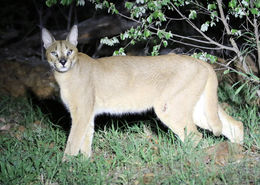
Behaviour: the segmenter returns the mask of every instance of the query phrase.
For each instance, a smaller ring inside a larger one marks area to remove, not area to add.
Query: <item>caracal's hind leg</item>
[[[197,144],[201,140],[202,136],[198,131],[192,117],[194,107],[200,96],[206,83],[206,77],[202,75],[195,76],[197,80],[194,80],[186,84],[185,86],[175,93],[171,94],[167,91],[163,91],[161,97],[158,101],[154,106],[155,113],[157,114],[158,118],[176,134],[177,134],[182,141],[185,141],[185,136],[191,135],[193,141]],[[170,85],[172,84],[167,84]]]
[[[202,136],[201,135],[197,130],[197,129],[192,119],[192,108],[188,108],[190,107],[192,103],[191,102],[187,103],[182,100],[183,96],[179,93],[175,98],[171,98],[166,102],[161,102],[155,106],[154,107],[155,112],[159,119],[178,136],[183,142],[185,141],[185,137],[191,134],[192,134],[192,140],[197,144],[200,140]]]

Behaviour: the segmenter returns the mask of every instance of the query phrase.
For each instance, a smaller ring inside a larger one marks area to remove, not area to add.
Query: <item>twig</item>
[[[253,27],[254,25],[255,40],[256,38],[256,45],[258,57],[258,69],[260,72],[260,47],[259,34],[258,29],[259,25],[257,24],[257,20],[255,16],[254,14],[254,20],[253,18],[254,23]]]
[[[256,80],[247,76],[246,74],[242,75],[240,74],[242,73],[233,68],[225,64],[220,63],[218,62],[214,62],[217,64],[221,66],[226,68],[227,69],[231,70],[235,72],[239,75],[243,77],[252,82],[258,83],[259,85],[259,81]]]
[[[39,17],[40,31],[40,39],[41,37],[41,30],[43,27],[43,21],[42,10],[42,6],[40,5],[41,6],[39,9],[35,0],[33,0],[34,5]],[[42,38],[41,40],[41,61],[44,62],[44,51]]]
[[[219,50],[224,48],[222,47],[215,48],[213,47],[208,47],[192,44],[176,40],[170,38],[169,40],[174,42],[189,46],[205,49],[212,50]],[[196,39],[189,37],[183,36],[176,34],[174,34],[172,33],[173,36],[183,39],[185,39],[197,42],[208,44],[212,44],[213,43],[208,43],[208,41],[204,41]],[[118,15],[120,15],[120,16],[135,22],[139,24],[142,24],[142,22],[127,16],[119,12]],[[153,30],[158,31],[159,31],[159,29],[154,27],[150,25],[147,26]],[[227,48],[229,49],[228,46]]]
[[[195,25],[184,15],[176,8],[174,4],[171,3],[171,4],[173,7],[181,17],[185,18],[186,22],[187,22],[199,33],[207,40],[212,44],[217,46],[223,49],[234,51],[234,48],[223,45],[215,41],[210,38],[204,33]]]
[[[205,11],[205,13],[203,14],[209,15],[211,14],[206,12],[209,12],[208,9],[202,6],[198,3],[196,3],[192,1],[191,4],[195,4],[194,5],[199,7],[201,9]],[[218,18],[216,19],[220,19],[220,17],[216,15],[214,15]]]
[[[74,3],[72,2],[70,5],[68,16],[67,30],[68,32],[70,30],[71,24],[72,15]]]
[[[232,47],[233,45],[233,50],[237,55],[243,67],[243,68],[247,74],[249,71],[249,70],[247,66],[245,60],[244,62],[243,57],[234,39],[231,36],[230,40]],[[231,31],[227,22],[227,19],[225,17],[222,5],[222,0],[217,0],[218,7],[220,14],[221,20],[223,24],[228,35],[232,35]]]
[[[186,19],[184,18],[173,18],[166,16],[165,17],[165,18],[173,21],[181,21]]]

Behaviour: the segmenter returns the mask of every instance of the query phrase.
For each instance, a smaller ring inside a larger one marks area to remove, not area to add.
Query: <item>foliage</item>
[[[201,52],[199,53],[194,53],[192,56],[195,58],[202,60],[206,62],[210,62],[213,63],[217,61],[217,57],[213,55],[209,54],[205,52]]]
[[[169,42],[175,42],[187,45],[191,45],[190,41],[195,41],[199,43],[194,45],[199,48],[212,49],[224,49],[234,51],[237,55],[246,54],[236,49],[237,44],[234,39],[243,37],[243,41],[250,42],[245,39],[245,35],[250,35],[249,37],[251,42],[254,46],[254,52],[257,48],[256,37],[260,35],[253,36],[255,27],[253,20],[257,20],[257,25],[259,24],[258,19],[260,15],[259,7],[260,1],[238,0],[230,0],[227,4],[223,4],[222,0],[208,1],[204,4],[198,1],[184,0],[172,0],[174,1],[166,0],[156,1],[148,0],[126,1],[124,5],[127,10],[129,11],[130,15],[124,15],[116,8],[116,4],[106,0],[102,1],[98,0],[89,0],[95,4],[96,9],[107,9],[109,13],[116,14],[128,19],[136,22],[139,26],[133,27],[120,35],[120,39],[123,40],[128,39],[130,44],[134,45],[137,41],[144,40],[156,39],[160,41],[153,44],[158,46],[152,49],[152,53],[157,54],[161,47],[167,47]],[[178,18],[182,21],[185,21],[201,35],[202,40],[190,37],[185,37],[182,35],[172,34],[170,30],[167,27],[171,22]],[[225,34],[232,35],[233,41],[224,45],[222,43],[209,38],[205,33],[212,27],[217,27],[215,26],[221,22],[223,23]],[[231,24],[230,19],[240,21],[240,20],[248,22],[243,24],[240,26]],[[200,14],[204,14],[207,19],[199,25],[197,20],[201,17]],[[46,0],[46,4],[50,6],[57,3],[57,0]],[[61,4],[66,5],[70,4],[73,0],[60,0]],[[84,0],[77,0],[77,5],[84,5]],[[179,14],[175,17],[169,17],[173,12],[177,12]],[[222,16],[223,11],[227,12],[227,15]],[[188,41],[179,41],[185,38]],[[230,43],[233,47],[229,47]],[[185,11],[186,8],[190,11]]]
[[[106,38],[101,39],[100,43],[105,44],[109,46],[113,46],[115,43],[119,43],[119,40],[115,37],[114,37],[110,39],[107,38],[109,37],[104,37]]]

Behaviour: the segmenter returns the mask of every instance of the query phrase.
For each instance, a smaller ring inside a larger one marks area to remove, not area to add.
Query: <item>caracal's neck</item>
[[[54,73],[55,79],[56,79],[58,83],[62,81],[67,80],[73,76],[73,74],[77,73],[77,70],[78,72],[80,68],[79,65],[79,61],[77,60],[73,66],[68,71],[64,72],[59,72],[55,70]]]
[[[82,53],[80,53],[78,54],[78,58],[77,60],[70,70],[67,71],[62,73],[63,72],[60,72],[54,71],[54,75],[56,80],[60,87],[61,86],[67,86],[65,85],[71,86],[73,82],[83,78],[86,79],[91,73],[91,71],[94,59]]]

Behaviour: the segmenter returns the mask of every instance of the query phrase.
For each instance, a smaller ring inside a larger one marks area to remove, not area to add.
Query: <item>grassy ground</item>
[[[93,145],[93,156],[88,161],[81,156],[78,156],[65,163],[61,162],[67,136],[65,131],[58,126],[51,123],[48,117],[42,113],[40,109],[32,106],[29,100],[22,98],[16,98],[2,97],[0,100],[0,184],[46,184],[50,185],[63,184],[176,184],[260,184],[260,128],[257,107],[252,106],[236,107],[234,112],[229,113],[244,122],[245,126],[245,141],[244,150],[240,157],[230,157],[228,162],[217,162],[213,159],[208,161],[208,153],[203,149],[226,140],[222,137],[214,138],[211,134],[205,133],[204,138],[197,148],[192,147],[192,142],[182,143],[169,131],[163,131],[156,125],[160,124],[154,118],[147,121],[140,121],[134,124],[127,124],[123,125],[117,121],[99,129],[95,133]]]

